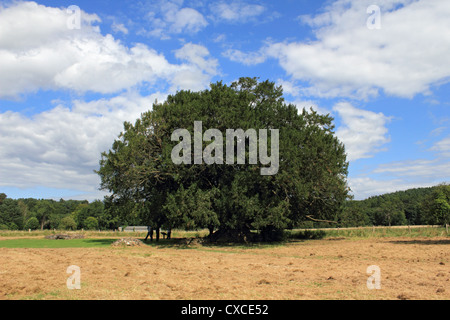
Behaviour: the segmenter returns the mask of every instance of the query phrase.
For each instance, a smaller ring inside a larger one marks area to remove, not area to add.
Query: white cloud
[[[71,42],[75,49],[74,56],[76,56],[76,60],[55,75],[53,79],[56,87],[66,88],[80,92],[91,91],[102,93],[113,93],[123,89],[137,85],[145,81],[152,82],[162,78],[169,78],[170,74],[176,71],[176,67],[169,64],[163,55],[159,54],[154,50],[150,49],[144,45],[138,44],[134,47],[129,49],[121,45],[119,41],[115,40],[109,35],[90,42],[81,41]],[[64,48],[60,51],[70,52],[72,48]]]
[[[345,144],[349,162],[359,159],[372,157],[374,153],[381,151],[381,147],[390,141],[386,125],[391,119],[382,113],[377,113],[370,111],[356,108],[349,103],[342,102],[337,104],[333,107],[333,111],[337,113],[341,119],[341,124],[336,132],[337,137]]]
[[[225,57],[231,60],[232,61],[241,63],[248,66],[256,65],[264,62],[267,58],[267,56],[263,49],[260,50],[256,52],[245,53],[240,50],[234,49],[229,49],[224,52],[221,54]]]
[[[410,98],[417,94],[429,94],[432,86],[447,82],[450,77],[450,65],[447,60],[450,50],[450,25],[447,20],[450,15],[450,2],[446,0],[390,0],[376,1],[381,10],[381,30],[372,30],[367,27],[367,21],[370,16],[366,11],[369,6],[375,3],[371,0],[352,1],[348,0],[337,0],[325,8],[323,13],[313,16],[302,16],[301,20],[312,27],[316,38],[314,41],[280,42],[266,45],[256,53],[245,54],[238,52],[228,52],[230,57],[248,64],[249,62],[260,63],[265,61],[264,56],[275,57],[289,76],[294,79],[310,83],[310,87],[302,92],[307,95],[326,97],[348,96],[358,98],[367,98],[378,95],[381,89],[389,95]]]
[[[56,40],[82,33],[86,35],[97,33],[99,29],[93,24],[102,20],[96,15],[80,11],[80,29],[70,29],[67,24],[72,21],[73,13],[68,13],[65,9],[47,7],[33,2],[21,2],[13,2],[8,6],[4,6],[0,5],[0,46],[1,50],[8,50],[20,52],[51,44]]]
[[[296,100],[290,103],[296,105],[299,111],[303,110],[304,109],[308,111],[309,113],[310,109],[312,109],[320,114],[327,115],[327,114],[331,114],[332,112],[326,108],[323,107],[318,105],[317,103],[311,100]]]
[[[64,190],[78,190],[84,195],[98,196],[99,177],[92,171],[98,168],[100,153],[109,149],[111,144],[123,128],[123,121],[135,121],[143,111],[150,110],[155,99],[163,102],[167,95],[179,89],[200,90],[206,88],[217,73],[218,63],[204,46],[188,43],[173,53],[181,62],[173,65],[161,54],[143,44],[136,44],[129,48],[110,35],[102,35],[99,28],[92,23],[100,20],[81,11],[82,22],[80,30],[67,29],[67,13],[65,9],[51,8],[31,2],[14,2],[9,7],[0,7],[0,98],[14,97],[38,90],[69,90],[83,94],[89,91],[105,94],[116,94],[112,97],[86,102],[81,97],[68,105],[56,100],[51,109],[28,117],[20,113],[10,111],[0,114],[0,187],[31,188],[35,186]],[[170,87],[172,91],[141,96],[139,92],[140,84],[164,88]],[[12,28],[10,23],[20,21],[16,28]]]
[[[371,196],[413,188],[434,186],[442,183],[449,182],[450,176],[450,136],[444,139],[435,143],[431,149],[436,152],[436,157],[432,159],[421,159],[397,161],[379,165],[374,169],[364,175],[361,175],[348,178],[348,183],[357,199],[363,199]]]
[[[123,121],[130,121],[134,123],[141,113],[150,109],[155,100],[162,101],[167,97],[163,94],[154,94],[144,97],[131,92],[109,99],[104,99],[88,102],[74,100],[71,106],[59,105],[50,110],[41,113],[29,118],[15,112],[0,113],[0,186],[27,188],[38,186],[57,189],[78,190],[89,193],[98,194],[96,190],[99,186],[99,177],[92,171],[97,168],[101,152],[106,151],[111,148],[112,143],[123,129]]]
[[[369,177],[348,177],[348,184],[351,189],[351,194],[354,196],[355,200],[361,200],[365,199],[369,197],[398,191],[407,190],[413,188],[425,187],[429,187],[439,184],[436,182],[423,182],[425,181],[408,182],[401,179],[387,179],[379,180]]]
[[[194,64],[185,63],[178,65],[170,64],[163,55],[143,44],[135,44],[131,49],[109,35],[102,35],[98,27],[91,24],[99,20],[96,16],[81,12],[82,28],[72,30],[67,27],[68,14],[66,10],[46,7],[32,2],[18,2],[0,10],[0,97],[15,97],[21,94],[41,89],[48,90],[66,89],[82,93],[89,91],[101,93],[115,93],[144,83],[153,84],[162,81],[170,83],[175,79],[173,86],[177,87],[179,77],[184,76],[186,83],[191,85],[196,89],[206,84],[214,75],[210,65],[206,64],[207,70],[203,70],[201,65],[196,63],[192,55],[189,60]],[[195,67],[197,72],[191,75],[185,71]],[[198,51],[201,55],[198,59],[204,59],[204,52]],[[182,19],[175,22],[183,24]],[[198,77],[199,72],[203,77]]]
[[[283,79],[279,79],[276,81],[277,85],[281,85],[283,89],[283,93],[288,94],[295,97],[299,95],[299,90],[292,81],[290,81]]]
[[[431,151],[435,151],[436,152],[441,156],[447,157],[450,158],[450,136],[447,137],[435,143],[430,149]]]
[[[124,24],[120,24],[114,23],[112,25],[112,30],[117,33],[122,33],[126,35],[129,33],[128,29],[126,28]]]
[[[147,17],[150,22],[150,30],[143,32],[146,34],[163,39],[169,39],[172,34],[190,33],[194,34],[200,31],[208,25],[208,22],[200,12],[192,8],[182,7],[182,1],[158,1],[154,3],[151,3],[148,9]]]
[[[224,1],[213,3],[210,7],[215,19],[220,21],[235,22],[243,23],[254,19],[259,16],[267,10],[264,6],[257,4],[250,4],[240,0],[233,0],[235,1],[227,2]]]
[[[286,99],[286,102],[295,105],[299,111],[306,109],[308,112],[311,108],[320,114],[330,114],[333,112],[319,105],[317,102],[310,99],[303,100],[299,97],[300,95],[300,89],[296,86],[294,82],[287,80],[281,79],[276,80],[276,85],[282,86],[283,90],[283,94],[286,94],[296,98],[292,100]]]
[[[407,177],[415,179],[431,179],[429,178],[439,179],[450,176],[450,167],[448,164],[449,159],[437,158],[432,160],[422,159],[414,160],[402,161],[391,163],[381,165],[376,169],[372,172],[379,174],[388,174],[391,176],[396,176],[404,178]]]
[[[175,51],[176,58],[188,61],[189,63],[198,67],[205,72],[211,74],[216,74],[217,72],[218,63],[217,59],[209,58],[210,53],[206,47],[197,44],[187,43],[181,48]]]
[[[170,30],[175,33],[187,32],[190,33],[196,33],[202,29],[207,26],[207,22],[201,13],[200,13],[194,9],[190,8],[183,8],[167,17],[169,18],[166,20],[171,23]]]
[[[175,85],[171,90],[180,89],[188,89],[196,91],[204,88],[208,86],[212,77],[218,74],[218,63],[217,59],[211,58],[208,49],[205,47],[197,44],[187,43],[181,48],[175,51],[176,58],[188,62],[188,64],[184,64],[182,70],[179,71],[172,77],[171,82]]]

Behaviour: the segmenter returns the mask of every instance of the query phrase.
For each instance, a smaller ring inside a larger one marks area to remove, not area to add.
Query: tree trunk
[[[209,233],[208,237],[211,239],[214,231],[214,227],[212,226],[210,226],[208,227]]]
[[[159,224],[156,229],[156,240],[158,243],[160,236],[160,230],[161,226]]]

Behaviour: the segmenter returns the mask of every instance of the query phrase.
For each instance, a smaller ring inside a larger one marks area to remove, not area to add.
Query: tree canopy
[[[112,192],[105,207],[120,214],[140,217],[141,221],[156,228],[160,227],[193,229],[208,228],[216,234],[230,233],[241,238],[250,236],[250,230],[257,230],[262,237],[269,239],[280,230],[293,227],[308,217],[318,219],[337,220],[349,191],[346,180],[348,166],[344,147],[334,134],[333,119],[328,115],[322,115],[312,110],[298,110],[295,105],[285,103],[282,88],[269,81],[260,82],[255,78],[242,78],[230,85],[219,82],[210,85],[209,89],[200,92],[180,91],[170,96],[163,103],[156,103],[134,123],[124,122],[124,129],[109,151],[103,152],[98,173],[101,178],[101,188]],[[225,134],[230,129],[246,131],[253,130],[260,134],[258,146],[259,163],[255,164],[254,150],[249,136],[233,138]],[[278,151],[276,174],[262,175],[261,168],[269,168],[263,156],[263,150],[272,155]],[[195,139],[184,141],[179,138],[173,140],[173,133],[178,129],[186,130]],[[179,156],[195,160],[173,163],[173,150],[180,150]],[[227,150],[226,158],[232,157],[233,163],[221,161],[221,150]],[[214,161],[207,163],[198,158],[199,148],[202,156],[209,155]],[[201,142],[196,135],[196,122],[202,123]],[[208,134],[210,128],[224,133],[223,137]],[[265,145],[261,141],[261,134],[267,129],[273,134],[266,134]],[[177,149],[181,145],[191,144],[193,140],[193,148]],[[244,159],[238,157],[239,148],[244,148]],[[274,135],[275,130],[279,134],[277,142]]]
[[[104,201],[96,200],[90,203],[86,200],[65,200],[61,199],[57,201],[50,199],[35,199],[31,198],[21,199],[12,199],[7,197],[6,194],[2,197],[0,193],[0,198],[3,198],[0,203],[0,230],[7,229],[11,230],[46,229],[71,229],[73,230],[86,228],[86,221],[90,216],[96,218],[98,222],[98,229],[105,230],[114,230],[127,221],[119,221],[117,217],[112,217],[104,208]]]

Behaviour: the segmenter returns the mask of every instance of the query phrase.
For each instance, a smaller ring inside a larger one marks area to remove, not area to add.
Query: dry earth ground
[[[191,248],[154,246],[132,247],[45,249],[0,249],[0,299],[178,299],[205,299],[210,300],[243,299],[247,300],[260,299],[304,300],[315,299],[430,299],[448,300],[450,296],[450,240],[443,238],[395,238],[350,239],[329,239],[291,242],[280,246],[245,247],[205,246],[198,245]],[[381,271],[381,290],[369,290],[367,286],[367,266],[378,265]],[[66,283],[69,275],[65,272],[70,265],[79,266],[81,271],[81,290],[69,290]]]

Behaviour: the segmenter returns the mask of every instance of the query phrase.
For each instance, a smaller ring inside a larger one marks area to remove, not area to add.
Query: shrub
[[[25,224],[24,229],[27,230],[29,229],[34,230],[38,229],[40,226],[38,219],[36,217],[32,217],[28,219]]]
[[[9,230],[19,230],[19,227],[14,222],[10,222],[12,223],[9,223]]]
[[[94,230],[98,229],[98,220],[94,217],[89,217],[85,219],[84,224],[85,228],[88,230]]]
[[[66,230],[75,230],[77,227],[77,225],[75,221],[72,217],[68,216],[61,219],[59,226],[59,229]]]

